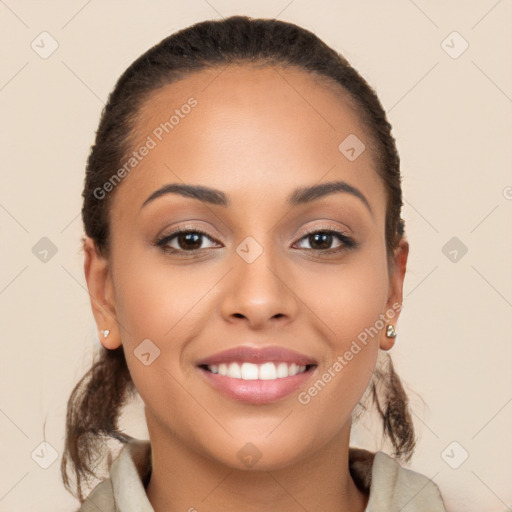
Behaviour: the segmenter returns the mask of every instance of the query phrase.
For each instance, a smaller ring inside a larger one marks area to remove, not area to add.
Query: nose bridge
[[[286,317],[289,321],[297,314],[297,305],[296,300],[287,282],[287,276],[280,270],[287,267],[278,263],[281,256],[276,248],[272,247],[271,236],[261,235],[259,241],[253,236],[246,237],[235,249],[232,256],[233,262],[233,269],[223,301],[222,310],[224,317],[231,321],[235,318],[243,318],[253,326],[261,325],[274,319]]]

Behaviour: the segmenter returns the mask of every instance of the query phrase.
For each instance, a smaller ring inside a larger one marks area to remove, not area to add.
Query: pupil
[[[185,234],[180,234],[178,237],[178,241],[180,248],[185,249],[193,249],[191,250],[197,249],[201,247],[201,243],[200,239],[202,235],[195,233],[189,233]],[[192,247],[189,242],[195,242]]]
[[[322,233],[324,234],[316,234],[310,235],[310,244],[313,248],[323,249],[327,249],[331,247],[330,246],[332,242],[332,237],[333,235],[326,233]],[[320,242],[320,247],[314,247],[314,246],[319,240]],[[312,238],[316,242],[312,243],[311,242]]]

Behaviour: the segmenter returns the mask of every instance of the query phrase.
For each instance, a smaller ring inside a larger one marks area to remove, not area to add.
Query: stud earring
[[[102,330],[103,336],[105,338],[107,338],[110,333],[110,330],[106,329],[104,330]]]
[[[393,325],[389,324],[388,323],[386,330],[386,336],[389,338],[395,338],[397,335],[397,333]]]

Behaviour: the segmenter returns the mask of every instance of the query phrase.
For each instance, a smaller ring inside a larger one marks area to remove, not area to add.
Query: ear
[[[389,264],[389,293],[385,311],[383,312],[386,317],[386,325],[391,324],[396,330],[396,327],[402,306],[403,296],[403,286],[406,270],[407,261],[409,252],[409,244],[403,236],[394,252],[393,260]],[[388,350],[392,348],[396,338],[390,338],[386,336],[386,326],[381,333],[380,348],[384,350]]]
[[[99,339],[102,345],[108,349],[117,349],[121,344],[120,334],[117,323],[112,279],[108,259],[99,253],[96,244],[92,238],[86,236],[82,239],[84,254],[84,270],[86,279],[93,313],[97,326]],[[104,336],[103,330],[109,330],[108,337]]]

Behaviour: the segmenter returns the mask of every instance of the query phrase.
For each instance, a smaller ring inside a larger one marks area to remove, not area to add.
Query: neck
[[[231,467],[195,451],[153,422],[148,423],[151,444],[152,472],[146,491],[155,512],[181,512],[185,511],[216,512],[275,510],[290,512],[300,510],[322,510],[326,512],[364,512],[369,497],[357,488],[350,474],[348,462],[350,423],[336,436],[319,450],[290,465],[273,470],[241,469]]]

